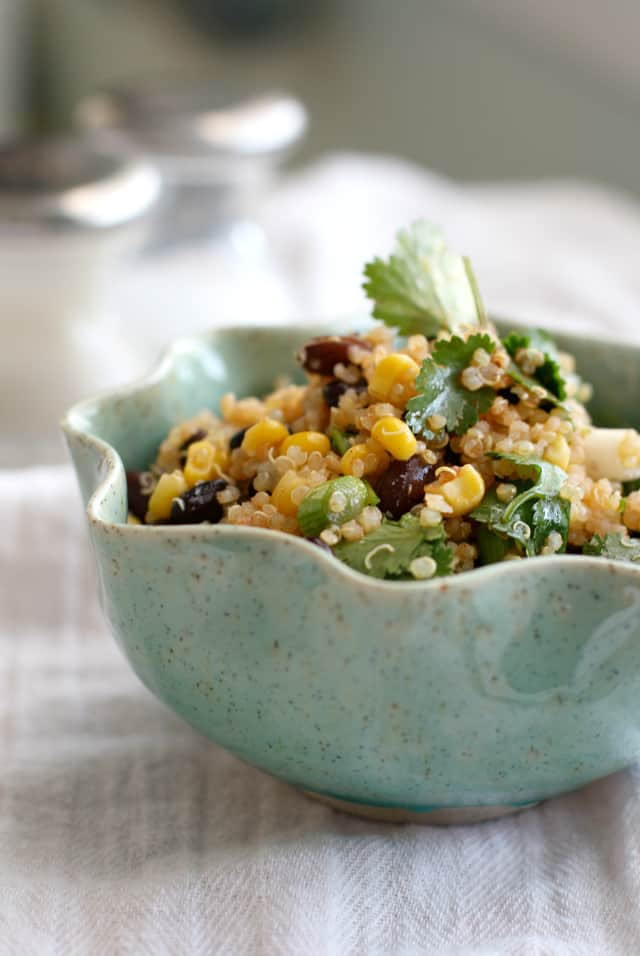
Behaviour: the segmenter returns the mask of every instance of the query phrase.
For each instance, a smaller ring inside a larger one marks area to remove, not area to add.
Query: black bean
[[[128,470],[126,474],[128,501],[128,510],[143,522],[147,511],[150,492],[142,491],[145,486],[143,476],[148,476],[148,473],[140,470]]]
[[[404,514],[408,512],[424,498],[424,486],[435,477],[435,466],[425,463],[420,455],[415,455],[406,461],[394,460],[389,467],[381,476],[376,485],[376,491],[380,499],[379,507],[386,514],[397,520]]]
[[[372,347],[367,341],[355,336],[326,336],[313,339],[305,344],[298,355],[298,361],[307,371],[323,375],[332,375],[335,365],[339,363],[346,365],[350,364],[349,353],[350,347],[355,346],[370,351]]]
[[[233,434],[230,440],[229,445],[231,450],[235,449],[241,446],[243,439],[245,434],[248,429],[244,428]]]
[[[227,482],[221,479],[200,482],[173,501],[171,511],[170,524],[193,524],[205,521],[212,523],[218,523],[223,515],[223,508],[217,500],[217,494],[227,486]]]
[[[517,405],[520,401],[519,397],[512,392],[510,388],[503,388],[498,391],[498,395],[502,397],[506,398],[509,404],[513,405]]]
[[[183,442],[179,447],[179,451],[186,451],[191,444],[202,439],[206,438],[207,434],[206,430],[202,429],[198,429],[183,441]]]
[[[354,384],[349,384],[340,380],[336,379],[327,383],[323,388],[323,396],[326,403],[329,407],[337,407],[342,396],[351,388],[358,393],[366,391],[368,386],[366,380],[361,380]]]
[[[442,455],[442,464],[452,466],[456,466],[460,464],[460,455],[454,451],[449,442],[441,451]]]

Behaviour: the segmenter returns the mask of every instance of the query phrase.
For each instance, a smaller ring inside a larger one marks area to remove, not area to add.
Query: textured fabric
[[[336,814],[250,768],[193,733],[141,687],[108,634],[97,606],[93,564],[71,470],[50,468],[0,474],[0,956],[116,956],[120,954],[265,956],[358,956],[362,954],[522,956],[625,954],[640,952],[640,775],[633,769],[514,817],[483,825],[440,829],[367,823]],[[356,276],[364,254],[384,249],[393,227],[424,212],[445,223],[473,256],[489,306],[529,319],[635,335],[640,297],[640,216],[635,206],[584,186],[462,189],[397,163],[350,158],[328,162],[305,174],[282,191],[280,255],[291,257],[301,284],[299,303],[318,316],[342,304],[345,314],[359,303]],[[345,219],[339,246],[335,247],[335,221]],[[371,197],[381,195],[377,219]]]

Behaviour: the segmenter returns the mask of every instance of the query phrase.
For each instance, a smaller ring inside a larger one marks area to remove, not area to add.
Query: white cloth
[[[227,954],[231,956],[347,956],[435,954],[439,956],[543,956],[631,954],[640,951],[640,775],[633,769],[517,816],[483,825],[439,829],[366,823],[337,814],[248,767],[192,732],[141,687],[108,635],[97,606],[94,572],[78,496],[68,467],[0,473],[0,956],[157,956]],[[358,279],[363,257],[387,249],[394,227],[423,214],[439,220],[473,258],[490,308],[530,320],[636,334],[640,287],[636,253],[640,243],[640,215],[635,205],[582,185],[460,188],[396,162],[350,158],[328,161],[301,175],[281,192],[278,256],[292,265],[297,284],[289,302],[292,316],[354,312],[361,302]]]

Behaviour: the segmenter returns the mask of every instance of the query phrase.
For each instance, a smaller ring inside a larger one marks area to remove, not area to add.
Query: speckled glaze
[[[139,385],[73,407],[63,424],[85,501],[99,570],[104,610],[118,642],[144,684],[192,726],[248,762],[300,788],[350,808],[397,819],[432,813],[441,821],[444,808],[457,808],[452,818],[474,819],[517,808],[580,786],[629,764],[640,752],[640,569],[599,559],[567,556],[503,563],[444,580],[410,583],[381,582],[359,575],[304,540],[267,530],[219,526],[147,527],[126,525],[125,467],[145,467],[170,425],[206,407],[215,407],[223,392],[252,393],[267,390],[275,373],[294,371],[293,352],[315,329],[291,328],[219,330],[201,338],[176,342],[156,372]],[[560,345],[576,354],[581,372],[596,386],[598,421],[637,425],[640,406],[640,355],[637,348],[564,335]]]

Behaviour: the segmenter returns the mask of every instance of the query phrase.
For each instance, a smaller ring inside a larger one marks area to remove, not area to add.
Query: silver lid
[[[274,91],[256,95],[244,93],[233,95],[210,84],[178,84],[170,86],[155,85],[115,89],[99,92],[81,101],[76,110],[76,121],[85,129],[119,134],[142,150],[158,157],[181,159],[273,158],[287,151],[301,139],[307,129],[307,112],[302,103],[290,94]]]
[[[147,163],[106,154],[81,139],[67,138],[23,141],[0,145],[0,230],[24,233],[39,232],[44,230],[71,231],[106,230],[122,226],[147,212],[159,195],[160,179],[157,172]]]

